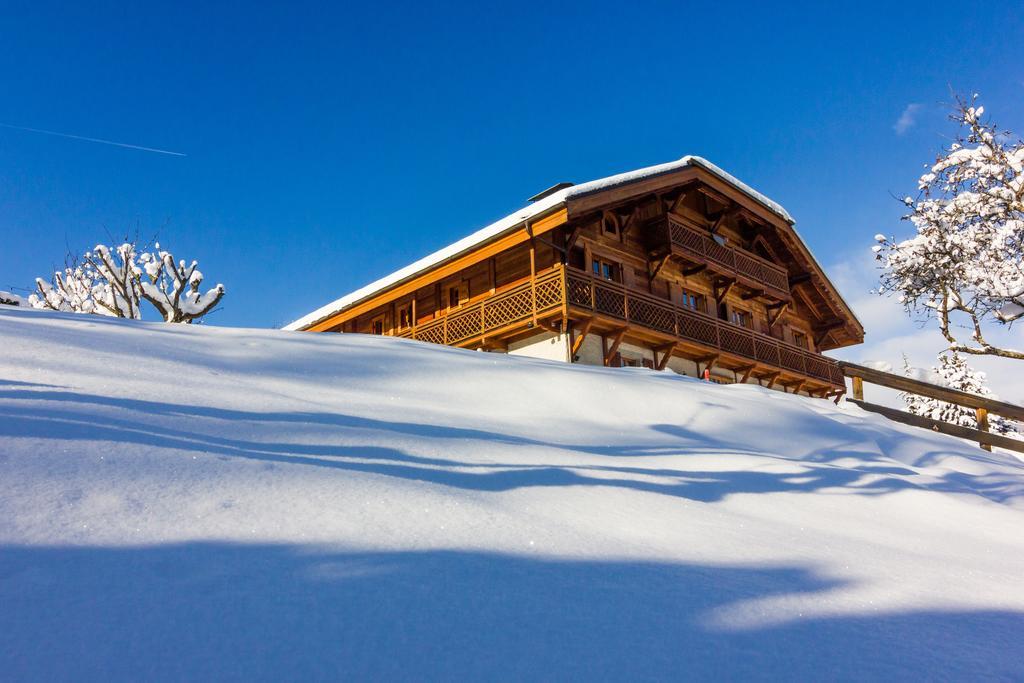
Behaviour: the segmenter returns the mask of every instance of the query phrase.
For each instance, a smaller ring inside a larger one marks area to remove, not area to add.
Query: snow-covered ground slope
[[[948,437],[899,426],[859,410],[746,386],[719,386],[653,371],[593,368],[464,351],[389,338],[147,324],[0,307],[0,680],[419,679],[862,678],[1022,679],[1024,666],[1024,468],[1019,462]]]

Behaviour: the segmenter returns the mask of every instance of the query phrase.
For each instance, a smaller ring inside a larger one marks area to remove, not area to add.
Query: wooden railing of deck
[[[674,246],[693,255],[727,273],[761,285],[787,297],[790,293],[788,271],[780,266],[738,247],[720,244],[705,231],[698,230],[671,217],[665,217],[663,228],[667,231],[669,242]]]
[[[846,399],[866,410],[880,414],[895,421],[975,441],[988,451],[994,446],[1024,453],[1024,442],[989,432],[988,414],[998,415],[1024,423],[1024,407],[991,399],[845,361],[840,361],[839,365],[844,375],[851,378],[853,397]],[[977,429],[936,420],[864,401],[864,381],[899,391],[936,399],[948,403],[975,409]]]
[[[691,309],[676,306],[669,301],[629,289],[617,283],[597,278],[585,272],[570,270],[568,274],[567,291],[569,305],[587,310],[700,344],[720,351],[747,358],[755,362],[780,368],[840,386],[845,383],[837,361],[766,335],[730,323]]]
[[[398,335],[438,344],[455,345],[530,319],[560,308],[564,301],[564,270],[559,267],[507,290],[485,298],[475,303],[451,311],[432,321],[401,331]]]

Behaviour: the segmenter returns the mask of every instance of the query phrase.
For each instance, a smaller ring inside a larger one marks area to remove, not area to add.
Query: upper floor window
[[[405,328],[410,327],[412,323],[411,305],[400,308],[398,313],[399,315],[399,328]]]
[[[616,282],[621,282],[621,267],[616,263],[596,258],[592,260],[592,269],[595,276],[608,280]]]
[[[371,325],[372,334],[379,335],[383,335],[384,331],[384,316],[382,315],[373,319]]]
[[[733,309],[731,313],[730,319],[732,323],[742,327],[748,328],[752,328],[752,317],[750,312],[739,309]]]
[[[803,332],[795,330],[794,329],[792,333],[793,339],[793,343],[797,346],[809,350],[809,344],[807,335]]]
[[[448,290],[448,304],[449,308],[454,308],[458,306],[460,301],[460,291],[458,286],[451,286]]]
[[[704,295],[691,292],[684,289],[682,292],[682,305],[687,308],[702,312],[706,312],[706,301]]]

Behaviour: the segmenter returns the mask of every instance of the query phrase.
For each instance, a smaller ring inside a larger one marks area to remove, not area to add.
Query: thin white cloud
[[[923,106],[918,103],[912,103],[907,105],[893,126],[893,129],[897,135],[902,135],[915,125],[918,112]]]
[[[72,139],[115,146],[129,149],[183,157],[188,155],[180,152],[166,150],[96,138],[48,130],[15,125],[4,123],[0,123],[0,127]]]

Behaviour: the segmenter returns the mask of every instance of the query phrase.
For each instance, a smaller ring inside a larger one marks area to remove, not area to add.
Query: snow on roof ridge
[[[693,155],[686,155],[677,160],[650,166],[590,181],[562,189],[520,209],[477,231],[390,274],[339,298],[286,325],[284,330],[298,330],[318,322],[376,293],[435,266],[516,226],[525,220],[536,217],[572,197],[584,195],[619,185],[672,172],[691,165],[700,166],[742,191],[777,214],[791,224],[796,223],[788,212],[779,204],[749,186],[704,158]]]

